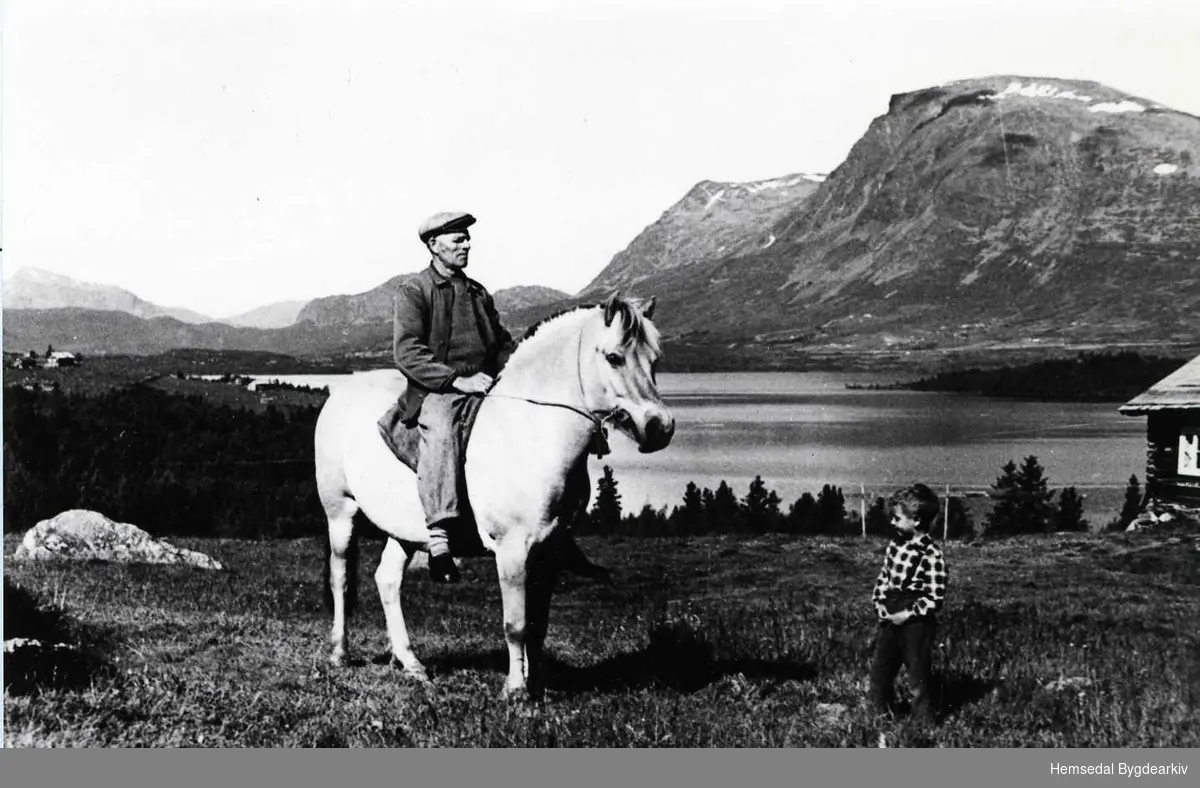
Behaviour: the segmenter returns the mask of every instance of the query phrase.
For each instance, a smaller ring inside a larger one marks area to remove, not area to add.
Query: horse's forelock
[[[627,347],[633,347],[639,345],[647,345],[656,354],[660,352],[658,331],[644,315],[630,303],[625,301],[618,301],[617,306],[623,325],[622,346]]]

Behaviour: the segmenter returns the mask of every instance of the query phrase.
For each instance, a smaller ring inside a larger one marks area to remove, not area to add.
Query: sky
[[[834,2],[743,0],[543,0],[404,2],[336,0],[0,0],[0,226],[5,276],[24,265],[128,289],[149,301],[223,317],[276,301],[364,291],[428,262],[415,230],[426,215],[460,209],[476,215],[469,272],[492,290],[532,283],[576,293],[635,237],[700,180],[747,181],[834,170],[895,93],[994,74],[1087,79],[1200,116],[1200,4],[1192,0],[838,0]]]

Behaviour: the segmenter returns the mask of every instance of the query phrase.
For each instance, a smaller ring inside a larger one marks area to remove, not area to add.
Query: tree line
[[[4,529],[15,533],[69,509],[91,509],[156,534],[236,538],[291,538],[323,534],[326,522],[317,497],[312,462],[312,441],[318,410],[317,406],[269,407],[261,412],[209,402],[201,397],[173,395],[147,387],[133,386],[97,395],[6,389],[4,400]],[[862,535],[864,520],[858,510],[848,510],[842,488],[828,484],[787,504],[757,476],[740,496],[724,480],[713,490],[689,481],[678,506],[624,511],[617,479],[610,466],[604,466],[592,505],[574,524],[580,533],[604,536],[655,537],[727,534]],[[981,530],[987,536],[1089,530],[1082,497],[1073,487],[1052,491],[1037,457],[1030,456],[1019,466],[1010,460],[989,492],[991,507],[979,529],[961,497],[945,501],[931,532],[938,538],[969,538]],[[890,533],[890,510],[882,495],[865,511],[865,534],[879,536]],[[1132,476],[1121,516],[1104,527],[1123,528],[1140,510],[1140,489]]]
[[[604,466],[591,509],[581,514],[575,525],[579,532],[603,536],[662,537],[731,534],[758,535],[774,533],[798,536],[848,536],[853,535],[884,536],[890,534],[891,509],[887,498],[878,495],[864,514],[847,509],[844,492],[841,487],[825,484],[816,496],[806,492],[784,510],[781,497],[757,475],[740,498],[723,479],[715,490],[689,482],[679,505],[656,508],[646,503],[638,512],[624,513],[618,483],[610,466]],[[1037,456],[1029,455],[1020,466],[1009,460],[988,492],[991,506],[978,529],[963,498],[953,497],[945,501],[929,532],[941,539],[968,539],[978,535],[990,537],[1089,531],[1092,526],[1084,516],[1084,498],[1074,486],[1052,491]],[[1120,516],[1104,525],[1105,530],[1123,530],[1140,512],[1142,495],[1136,475],[1130,477]]]
[[[130,522],[153,534],[251,538],[296,537],[321,533],[326,526],[316,493],[312,461],[313,434],[318,410],[315,406],[281,409],[269,405],[262,413],[210,402],[198,396],[179,396],[137,385],[94,395],[26,391],[15,387],[6,389],[4,400],[4,531],[21,531],[71,508],[96,510],[117,521]]]
[[[1067,401],[1121,402],[1133,398],[1187,362],[1186,358],[1145,356],[1130,350],[1114,353],[1081,353],[1075,358],[1046,360],[1018,366],[1007,366],[991,369],[974,368],[942,373],[907,384],[897,384],[895,388],[929,391],[946,391],[1009,398]]]

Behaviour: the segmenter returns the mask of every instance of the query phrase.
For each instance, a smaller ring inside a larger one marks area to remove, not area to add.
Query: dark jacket
[[[415,422],[425,396],[432,392],[444,393],[453,391],[452,384],[456,377],[482,371],[494,376],[501,370],[515,346],[512,336],[501,324],[492,297],[481,284],[467,277],[467,292],[475,301],[479,332],[484,348],[482,355],[471,367],[452,368],[446,364],[452,329],[454,289],[450,278],[443,276],[431,265],[405,282],[398,289],[395,302],[393,347],[395,363],[410,383],[400,401],[400,420],[409,425]]]

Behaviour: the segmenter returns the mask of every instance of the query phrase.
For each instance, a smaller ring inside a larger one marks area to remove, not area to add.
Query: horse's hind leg
[[[342,496],[338,501],[324,502],[329,524],[329,580],[332,597],[333,621],[330,636],[332,647],[330,662],[335,665],[342,665],[347,651],[346,619],[347,615],[346,593],[347,585],[347,571],[357,572],[357,565],[348,566],[347,556],[351,551],[353,539],[353,518],[358,509],[357,503],[348,496]]]
[[[425,668],[412,650],[401,608],[401,586],[404,573],[412,559],[414,551],[401,545],[397,540],[389,538],[385,546],[375,576],[376,583],[384,611],[391,648],[392,659],[402,666],[406,675],[421,681],[429,681]]]

